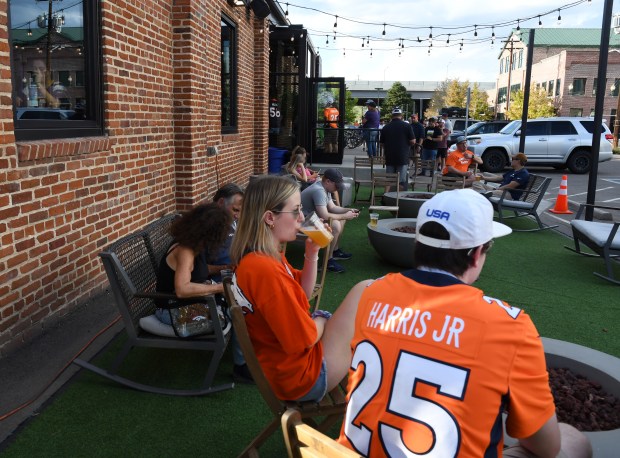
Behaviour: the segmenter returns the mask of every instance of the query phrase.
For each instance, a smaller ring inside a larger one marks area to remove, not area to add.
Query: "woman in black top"
[[[209,274],[207,264],[207,253],[216,253],[219,248],[227,239],[232,221],[229,215],[215,203],[198,205],[173,223],[171,231],[174,241],[169,248],[164,258],[160,261],[158,273],[156,291],[175,294],[180,298],[186,298],[214,294],[223,292],[222,284],[206,284]],[[161,308],[156,311],[156,315],[163,323],[171,324],[169,312]]]

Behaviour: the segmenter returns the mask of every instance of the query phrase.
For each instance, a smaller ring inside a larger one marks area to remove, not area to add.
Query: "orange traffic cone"
[[[572,214],[573,212],[568,210],[567,184],[567,177],[565,174],[562,178],[559,191],[554,208],[548,211],[553,213],[560,214]]]

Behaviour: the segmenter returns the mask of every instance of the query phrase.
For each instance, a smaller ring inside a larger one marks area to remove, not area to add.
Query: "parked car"
[[[559,117],[555,118],[539,118],[527,121],[527,127],[524,152],[528,157],[528,165],[535,165],[552,166],[557,169],[569,168],[571,172],[579,174],[587,173],[591,169],[592,163],[592,134],[594,126],[593,118],[571,117]],[[510,157],[518,152],[521,130],[521,121],[514,120],[507,125],[498,133],[477,135],[468,137],[468,149],[481,156],[483,161],[482,170],[496,173],[502,171],[510,161]],[[612,135],[607,125],[603,123],[599,153],[599,162],[607,161],[612,159]]]
[[[460,118],[449,118],[452,124],[452,131],[464,131],[466,127],[467,124],[467,128],[468,127],[476,123],[480,122],[482,121],[472,119]]]
[[[499,120],[497,121],[483,121],[475,123],[467,128],[466,131],[456,130],[452,132],[448,139],[448,147],[455,143],[457,138],[464,135],[468,136],[476,134],[480,134],[497,133],[511,121],[505,120]]]
[[[41,107],[19,107],[16,111],[16,118],[19,120],[64,120],[71,119],[75,112],[72,110],[61,109]]]

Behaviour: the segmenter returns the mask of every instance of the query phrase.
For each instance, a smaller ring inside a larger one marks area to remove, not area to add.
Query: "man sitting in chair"
[[[465,187],[471,187],[476,180],[474,173],[468,170],[468,169],[473,161],[479,165],[483,163],[482,159],[467,149],[467,140],[465,136],[459,136],[457,139],[457,145],[456,150],[449,154],[445,161],[446,164],[442,171],[443,176],[460,177],[465,177]]]
[[[512,157],[511,163],[513,170],[501,175],[484,175],[485,184],[477,182],[474,186],[474,189],[483,193],[486,197],[497,196],[501,196],[504,189],[508,189],[513,200],[518,200],[523,193],[519,189],[525,189],[529,180],[529,173],[525,166],[528,157],[523,153],[519,152]],[[485,183],[490,182],[499,183],[499,185]]]

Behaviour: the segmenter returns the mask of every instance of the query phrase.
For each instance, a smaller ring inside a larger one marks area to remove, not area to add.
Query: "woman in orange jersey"
[[[297,270],[290,265],[281,251],[281,244],[295,240],[304,219],[298,185],[286,177],[268,176],[251,182],[246,191],[236,234],[231,249],[232,262],[238,265],[233,278],[233,291],[244,312],[246,324],[259,362],[276,395],[283,400],[318,401],[346,375],[351,359],[350,342],[352,337],[356,303],[340,307],[331,318],[329,312],[320,311],[310,314],[308,298],[316,282],[317,266],[319,246],[310,240],[306,240],[303,270]]]

